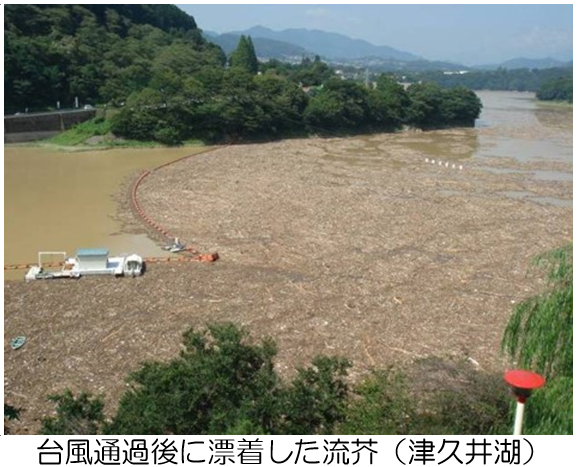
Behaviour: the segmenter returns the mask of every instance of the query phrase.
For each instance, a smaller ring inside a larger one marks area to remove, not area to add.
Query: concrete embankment
[[[96,116],[96,110],[92,109],[83,110],[52,112],[30,114],[6,116],[4,118],[4,143],[16,143],[25,142],[48,138],[73,127],[74,125],[91,119]]]

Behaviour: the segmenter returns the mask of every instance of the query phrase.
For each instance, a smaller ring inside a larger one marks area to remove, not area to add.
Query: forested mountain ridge
[[[127,27],[131,24],[148,24],[167,32],[172,29],[193,30],[198,29],[194,18],[183,12],[174,5],[161,5],[157,4],[147,5],[112,4],[64,5],[11,5],[6,5],[5,12],[5,29],[18,30],[23,34],[32,35],[47,35],[54,28],[72,35],[78,29],[81,24],[78,20],[83,18],[86,14],[84,10],[93,14],[99,24],[105,26],[114,28],[118,33],[121,29],[125,36]]]
[[[8,5],[5,16],[5,112],[62,107],[70,108],[77,97],[80,105],[92,104],[120,107],[107,124],[114,134],[127,139],[176,144],[189,140],[232,141],[262,140],[315,133],[338,134],[397,130],[405,125],[427,128],[473,124],[481,109],[481,102],[472,92],[464,89],[444,90],[435,85],[415,84],[406,91],[401,85],[387,77],[377,77],[374,87],[342,78],[317,56],[312,59],[304,57],[301,63],[292,65],[273,60],[259,64],[251,36],[241,36],[235,49],[228,58],[220,47],[205,40],[193,19],[174,7],[139,5]]]
[[[14,109],[55,107],[58,101],[64,107],[70,107],[76,96],[82,103],[124,101],[132,93],[154,82],[159,86],[175,84],[174,74],[192,73],[205,66],[222,66],[227,58],[219,47],[204,40],[193,18],[172,5],[6,5],[4,22],[5,54],[5,112]]]

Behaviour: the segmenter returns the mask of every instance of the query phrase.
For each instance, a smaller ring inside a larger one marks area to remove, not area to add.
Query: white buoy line
[[[437,160],[433,159],[426,158],[424,163],[429,163],[433,165],[438,165],[442,167],[454,169],[463,170],[463,166],[452,163],[452,164],[446,161]]]

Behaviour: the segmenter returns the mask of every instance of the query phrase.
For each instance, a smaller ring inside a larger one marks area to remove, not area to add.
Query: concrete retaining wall
[[[4,141],[17,140],[22,141],[23,139],[30,140],[38,139],[61,132],[70,128],[76,124],[92,119],[96,116],[96,110],[77,110],[73,111],[42,113],[7,116],[4,117]],[[29,133],[29,138],[23,135]],[[14,135],[11,139],[10,134]]]

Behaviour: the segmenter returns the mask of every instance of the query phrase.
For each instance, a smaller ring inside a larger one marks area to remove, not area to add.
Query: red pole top
[[[527,390],[532,390],[537,389],[541,387],[545,384],[545,378],[539,374],[526,370],[510,370],[505,373],[504,380],[511,386],[515,388]]]

